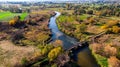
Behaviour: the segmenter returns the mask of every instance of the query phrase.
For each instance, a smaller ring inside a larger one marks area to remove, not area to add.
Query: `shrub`
[[[44,55],[48,54],[51,49],[53,49],[53,46],[51,45],[47,45],[42,48],[44,49],[41,49],[41,54]]]
[[[9,23],[9,25],[15,25],[16,21],[14,20],[10,20]]]
[[[23,65],[24,65],[28,62],[26,58],[24,58],[26,57],[22,58],[21,63]]]
[[[12,26],[19,22],[20,20],[20,16],[16,16],[11,20],[9,21],[9,25],[13,25]]]
[[[108,26],[109,27],[111,27],[119,23],[118,22],[117,20],[111,20],[106,23]]]
[[[24,45],[36,45],[35,42],[28,40],[21,40],[21,43]]]
[[[14,43],[18,44],[18,41],[24,38],[23,33],[25,31],[21,30],[17,30],[19,31],[15,31],[15,32],[11,34],[11,39]]]
[[[48,47],[43,47],[45,48],[41,50],[41,54],[44,55],[48,53],[49,52],[47,48]]]
[[[76,26],[76,28],[75,32],[78,33],[84,33],[87,27],[84,23],[81,24]]]
[[[105,10],[103,11],[101,11],[100,16],[106,16],[107,15],[107,11]]]
[[[113,26],[112,28],[112,32],[115,33],[119,33],[120,32],[120,28],[117,26]]]
[[[54,64],[50,67],[58,67],[57,64]]]
[[[92,44],[92,48],[94,53],[102,55],[104,54],[104,45],[95,43],[96,44]]]
[[[88,19],[88,21],[90,24],[94,24],[95,22],[95,18],[91,17]]]
[[[116,56],[119,60],[120,58],[120,47],[117,47],[117,56]]]
[[[53,46],[56,47],[64,45],[62,44],[64,43],[60,40],[55,40],[55,42],[53,42]]]
[[[109,46],[111,45],[106,45],[104,48],[104,53],[106,57],[115,56],[117,55],[117,49],[114,47]]]
[[[118,60],[115,56],[111,56],[108,60],[109,67],[120,67],[120,60]]]
[[[88,9],[87,14],[93,14],[93,10],[89,10]]]
[[[39,44],[44,44],[45,40],[46,42],[49,37],[49,35],[43,32],[36,33],[38,32],[34,30],[29,32],[28,31],[25,35],[25,38],[31,41],[35,42]],[[31,37],[31,35],[32,35],[32,36]]]
[[[108,25],[104,24],[106,25],[101,26],[101,29],[107,29],[108,27]]]
[[[53,49],[48,53],[48,57],[50,61],[52,61],[61,53],[62,49],[61,47],[57,47]]]

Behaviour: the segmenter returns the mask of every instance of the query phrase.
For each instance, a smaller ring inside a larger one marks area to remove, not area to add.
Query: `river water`
[[[64,49],[68,49],[78,42],[75,38],[70,37],[66,35],[58,29],[56,22],[56,18],[60,16],[60,13],[58,12],[57,11],[55,16],[50,18],[49,27],[51,29],[52,35],[52,40],[54,41],[58,39],[62,41],[63,43],[63,45]],[[92,57],[91,52],[89,48],[87,47],[83,47],[85,48],[80,48],[78,51],[74,52],[74,58],[80,67],[99,67],[93,56]]]

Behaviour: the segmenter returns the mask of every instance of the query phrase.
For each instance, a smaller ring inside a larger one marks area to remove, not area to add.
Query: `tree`
[[[93,10],[89,10],[88,9],[87,14],[93,14]]]
[[[74,15],[79,15],[87,13],[86,12],[86,10],[85,10],[81,8],[79,9],[74,10]]]
[[[13,19],[9,21],[9,25],[13,26],[14,24],[15,26],[16,21]]]
[[[20,16],[16,16],[11,20],[9,21],[9,25],[15,26],[14,25],[20,22]]]

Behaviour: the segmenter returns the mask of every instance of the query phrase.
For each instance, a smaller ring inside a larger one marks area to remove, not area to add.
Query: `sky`
[[[57,1],[55,0],[0,0],[1,1]],[[69,0],[56,0],[59,1],[71,1]],[[74,1],[75,0],[73,0],[73,1]]]
[[[21,1],[78,1],[76,0],[0,0],[0,3],[2,1],[6,2],[4,1],[18,1],[16,2]]]
[[[0,2],[3,1],[1,2],[5,1],[3,2],[10,1],[17,1],[15,2],[22,1],[40,1],[38,2],[43,1],[82,1],[80,0],[0,0]],[[105,1],[120,1],[120,0],[104,0]],[[91,1],[89,0],[81,0],[84,1]],[[90,0],[93,1],[100,1],[98,0]],[[102,0],[102,1],[103,1],[103,0]]]
[[[16,2],[21,1],[52,1],[50,0],[0,0],[1,1],[18,1]]]

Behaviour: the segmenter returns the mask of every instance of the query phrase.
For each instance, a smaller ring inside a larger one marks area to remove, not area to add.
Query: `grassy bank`
[[[104,57],[98,54],[92,53],[92,54],[96,59],[97,63],[102,67],[108,67],[108,65],[107,58]]]
[[[96,60],[98,64],[102,67],[108,67],[108,60],[107,62],[108,59],[103,56],[100,55],[93,52],[93,50],[89,47],[92,52],[92,54]]]

